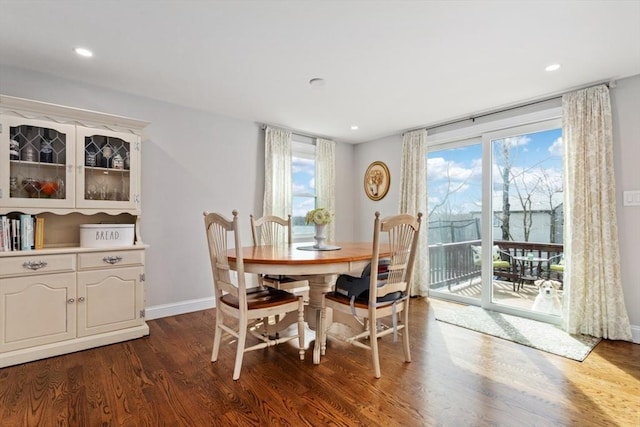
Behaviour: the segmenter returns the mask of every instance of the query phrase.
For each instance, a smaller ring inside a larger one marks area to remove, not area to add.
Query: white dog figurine
[[[541,279],[534,282],[534,284],[538,286],[538,294],[536,297],[531,310],[534,311],[560,316],[562,313],[562,305],[559,298],[557,289],[561,286],[561,282],[554,280]]]

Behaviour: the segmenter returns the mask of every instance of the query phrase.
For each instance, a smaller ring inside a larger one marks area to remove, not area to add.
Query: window
[[[316,207],[315,170],[315,146],[309,143],[293,140],[292,145],[292,206],[293,234],[294,240],[313,236],[314,232],[314,228],[312,224],[306,224],[305,219],[306,213]]]

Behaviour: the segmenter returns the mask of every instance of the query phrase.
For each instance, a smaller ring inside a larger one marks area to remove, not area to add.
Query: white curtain
[[[315,181],[317,196],[317,207],[321,207],[326,209],[330,212],[335,215],[335,141],[318,138],[316,142],[316,174]],[[335,220],[328,225],[327,236],[327,241],[335,241]]]
[[[291,147],[291,132],[285,130],[267,127],[265,134],[265,184],[263,206],[263,215],[275,215],[284,218],[291,214],[292,206]]]
[[[573,334],[580,333],[605,338],[632,341],[629,319],[625,307],[620,272],[618,235],[616,211],[616,193],[614,171],[611,107],[608,88],[603,85],[563,95],[563,138],[565,170],[565,250],[567,260],[565,268],[565,305],[563,326],[566,331]]]
[[[415,215],[419,212],[423,214],[418,247],[413,275],[412,295],[427,296],[429,287],[429,268],[427,234],[428,230],[427,205],[427,157],[426,130],[420,130],[405,133],[403,139],[400,185],[400,213],[407,213]]]

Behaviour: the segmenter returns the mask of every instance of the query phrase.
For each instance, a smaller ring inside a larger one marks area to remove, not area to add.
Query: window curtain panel
[[[428,229],[427,202],[427,157],[426,130],[406,132],[403,137],[400,184],[400,212],[415,215],[420,211],[423,215],[413,274],[412,295],[427,296],[429,287],[429,267],[427,239]]]
[[[285,219],[291,213],[292,207],[291,146],[291,131],[267,127],[265,133],[265,177],[263,207],[263,215],[274,215]]]
[[[628,315],[625,308],[620,271],[618,234],[616,210],[616,193],[614,172],[611,106],[608,88],[603,85],[563,95],[563,129],[565,173],[565,250],[567,261],[565,269],[565,307],[562,327],[571,334],[579,333],[610,339],[631,341],[632,337]]]
[[[321,207],[326,209],[333,214],[335,214],[335,141],[318,138],[316,141],[316,180],[315,180],[317,196],[317,207]],[[335,220],[329,224],[327,231],[327,241],[334,241],[335,233]]]

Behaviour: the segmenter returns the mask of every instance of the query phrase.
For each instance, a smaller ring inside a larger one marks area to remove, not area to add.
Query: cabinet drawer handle
[[[67,300],[67,303],[70,304],[74,303],[76,301],[72,298],[71,298]]]
[[[103,260],[106,263],[111,264],[115,264],[123,260],[122,259],[120,256],[106,256],[108,257],[104,257]]]
[[[24,262],[22,266],[25,268],[33,270],[37,270],[45,267],[49,264],[48,263],[44,261],[35,261],[37,262],[31,261],[27,261],[29,262]]]
[[[85,298],[84,297],[80,297],[76,300],[79,302],[84,302]]]

